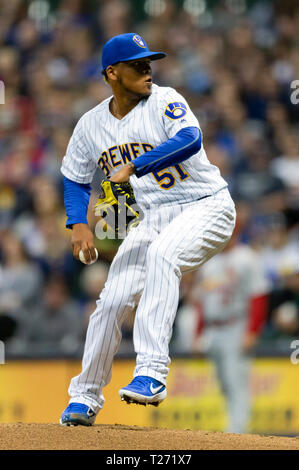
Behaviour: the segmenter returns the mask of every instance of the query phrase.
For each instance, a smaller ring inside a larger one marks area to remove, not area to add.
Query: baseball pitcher
[[[121,342],[121,325],[129,314],[136,309],[133,338],[137,358],[132,382],[118,391],[121,398],[129,403],[157,405],[166,398],[166,381],[169,369],[169,344],[178,303],[180,280],[183,272],[196,269],[221,250],[229,240],[235,225],[235,207],[218,168],[210,164],[203,147],[201,129],[186,100],[172,88],[158,86],[152,83],[151,61],[164,58],[166,53],[150,51],[144,40],[134,32],[113,37],[105,44],[102,54],[102,74],[112,90],[113,95],[82,116],[73,132],[61,168],[64,177],[67,226],[72,229],[73,254],[77,259],[81,249],[87,262],[95,259],[94,237],[88,226],[86,215],[90,197],[90,184],[97,168],[101,170],[104,178],[96,211],[103,216],[111,209],[117,216],[124,208],[141,221],[131,228],[121,245],[111,265],[107,281],[88,326],[81,373],[72,379],[69,387],[70,403],[62,414],[60,422],[64,425],[92,425],[104,404],[103,388],[111,379],[112,362]],[[134,205],[135,199],[143,215],[142,220]]]

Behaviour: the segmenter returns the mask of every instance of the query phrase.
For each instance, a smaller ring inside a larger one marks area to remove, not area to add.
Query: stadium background
[[[72,130],[80,115],[111,94],[100,76],[100,53],[104,42],[113,35],[130,31],[140,33],[154,50],[166,50],[168,59],[154,64],[154,81],[159,84],[173,86],[186,97],[200,122],[209,159],[218,166],[228,183],[238,209],[238,226],[244,243],[250,244],[260,255],[270,283],[272,304],[255,353],[251,383],[253,398],[251,432],[292,435],[299,432],[298,365],[290,361],[292,341],[299,339],[298,230],[299,198],[298,105],[291,100],[293,80],[299,79],[299,9],[296,1],[194,0],[111,0],[107,1],[51,0],[0,0],[0,76],[5,88],[5,104],[0,105],[0,334],[5,346],[5,364],[0,366],[0,422],[56,422],[67,401],[67,388],[70,378],[79,371],[87,322],[118,245],[114,240],[96,240],[101,262],[87,268],[72,258],[69,240],[70,234],[65,228],[62,179],[59,169]],[[124,325],[122,345],[115,363],[112,381],[105,394],[107,403],[101,417],[101,422],[195,429],[220,430],[225,426],[225,406],[211,364],[204,358],[186,354],[175,345],[176,325],[171,350],[173,360],[168,384],[169,398],[163,407],[153,410],[126,407],[119,402],[116,390],[128,381],[133,369],[132,322]],[[284,292],[290,275],[293,281],[287,309],[280,317],[276,315],[278,293]],[[99,179],[97,175],[91,200],[92,207]],[[96,222],[90,210],[89,221],[93,228]],[[186,302],[182,292],[181,307]]]

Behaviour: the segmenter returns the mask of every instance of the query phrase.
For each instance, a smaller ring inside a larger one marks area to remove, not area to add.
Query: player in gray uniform
[[[251,409],[250,380],[251,353],[257,341],[267,314],[268,293],[269,287],[257,253],[247,245],[238,243],[236,232],[223,251],[203,266],[198,273],[199,281],[197,293],[200,302],[203,319],[197,341],[195,343],[195,349],[204,353],[213,361],[221,388],[227,401],[228,421],[226,432],[243,433],[248,431],[248,427]]]
[[[235,208],[225,183],[217,167],[210,164],[203,148],[201,131],[197,120],[184,98],[173,89],[153,84],[150,61],[166,57],[163,52],[151,52],[143,39],[133,32],[114,37],[105,44],[102,56],[102,70],[114,94],[81,117],[75,129],[62,164],[65,188],[65,205],[68,218],[67,226],[72,228],[73,253],[77,258],[81,248],[87,261],[95,258],[93,235],[88,226],[86,216],[91,181],[98,166],[102,170],[103,176],[116,183],[130,181],[138,204],[142,210],[144,217],[139,226],[131,229],[121,245],[111,265],[107,281],[98,301],[95,312],[91,315],[86,340],[81,373],[72,379],[69,389],[70,399],[69,405],[61,416],[61,424],[93,424],[97,414],[104,404],[102,389],[111,379],[112,362],[121,342],[121,326],[126,317],[136,309],[133,337],[137,360],[132,382],[119,391],[120,397],[128,402],[158,405],[166,396],[166,381],[170,361],[168,348],[178,304],[180,280],[183,272],[196,269],[221,250],[230,238],[235,224]]]

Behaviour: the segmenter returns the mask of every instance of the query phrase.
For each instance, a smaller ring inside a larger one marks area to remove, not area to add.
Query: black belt
[[[220,327],[236,323],[237,321],[241,319],[241,317],[231,317],[231,318],[220,320],[205,321],[204,324],[207,327],[214,327],[212,326]]]

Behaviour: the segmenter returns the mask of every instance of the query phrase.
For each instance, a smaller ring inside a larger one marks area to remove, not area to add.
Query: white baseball
[[[81,262],[85,264],[90,265],[96,262],[98,258],[98,252],[96,248],[95,249],[96,256],[95,260],[91,260],[90,262],[87,262],[84,256],[84,254],[81,248],[81,250],[80,250],[79,254],[79,258]]]

